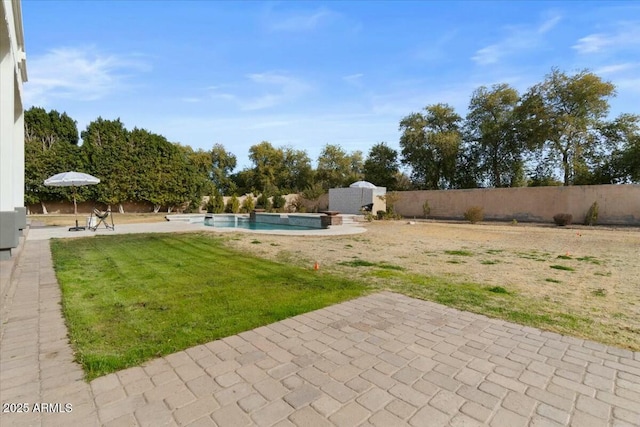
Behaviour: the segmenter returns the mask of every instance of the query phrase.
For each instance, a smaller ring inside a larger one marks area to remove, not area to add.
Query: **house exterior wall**
[[[21,5],[20,0],[0,0],[0,170],[0,259],[10,259],[12,250],[18,246],[20,231],[26,227],[26,210],[24,206],[24,117],[22,84],[27,80],[26,61],[22,24]]]
[[[485,220],[497,220],[552,223],[554,214],[563,213],[572,213],[574,223],[582,223],[589,208],[594,202],[598,202],[599,209],[598,224],[625,225],[640,226],[640,184],[626,184],[624,185],[604,185],[549,187],[530,187],[487,189],[417,191],[399,192],[400,198],[395,206],[397,212],[406,217],[424,217],[423,206],[427,200],[430,208],[429,218],[444,219],[463,219],[464,211],[473,206],[483,207]]]

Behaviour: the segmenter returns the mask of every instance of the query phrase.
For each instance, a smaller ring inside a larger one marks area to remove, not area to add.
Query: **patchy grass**
[[[535,250],[531,251],[525,252],[516,252],[516,254],[519,258],[528,259],[536,261],[542,262],[547,260],[550,254],[546,252],[539,252]]]
[[[545,280],[546,282],[555,283],[562,283],[561,281],[556,279],[550,278],[546,278]]]
[[[509,294],[509,293],[504,287],[498,286],[494,286],[486,289],[490,292],[501,294]]]
[[[592,256],[583,256],[585,257],[580,257],[576,258],[576,260],[586,262],[597,265],[602,265],[603,263],[602,261]]]
[[[500,261],[498,260],[482,260],[481,263],[483,265],[494,265],[500,263]]]
[[[352,260],[348,261],[339,262],[338,265],[353,267],[375,267],[388,270],[396,270],[401,271],[405,268],[400,266],[381,262],[382,263],[375,262],[371,262],[357,258]]]
[[[500,249],[490,249],[485,252],[488,254],[490,254],[495,255],[500,254],[504,252],[504,250]]]
[[[553,264],[555,265],[550,265],[550,268],[560,270],[566,271],[570,271],[572,272],[576,270],[572,267],[561,265]]]
[[[605,289],[603,288],[599,288],[592,291],[591,294],[598,297],[602,297],[606,296],[607,293]]]
[[[376,263],[356,258],[356,259],[348,261],[339,262],[338,265],[340,265],[352,267],[371,267],[376,265]]]
[[[471,282],[455,283],[446,278],[426,276],[413,273],[397,272],[388,280],[382,280],[376,286],[405,294],[414,297],[432,301],[459,309],[499,318],[529,326],[537,327],[561,333],[569,333],[580,336],[589,336],[593,330],[594,323],[591,318],[565,312],[563,308],[543,300],[525,297],[511,292],[501,286],[491,287]]]
[[[465,250],[445,250],[444,252],[449,255],[464,256],[472,256],[474,255],[473,252]]]
[[[56,274],[62,290],[62,304],[76,358],[83,367],[89,380],[114,371],[139,364],[148,359],[168,354],[362,295],[366,288],[363,284],[340,277],[246,255],[223,246],[223,241],[205,234],[152,234],[97,236],[91,238],[53,240],[51,244]]]

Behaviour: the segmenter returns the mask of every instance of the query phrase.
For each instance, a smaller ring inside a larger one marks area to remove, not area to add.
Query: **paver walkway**
[[[542,331],[457,310],[388,292],[367,296],[179,352],[129,369],[85,383],[80,368],[73,361],[60,308],[60,294],[52,267],[48,241],[28,238],[12,279],[15,291],[3,319],[0,353],[0,398],[4,409],[16,410],[23,403],[29,404],[29,413],[1,413],[0,425],[121,426],[237,426],[248,425],[273,426],[449,426],[640,426],[640,353]],[[33,412],[36,402],[40,411],[44,408],[57,413]]]

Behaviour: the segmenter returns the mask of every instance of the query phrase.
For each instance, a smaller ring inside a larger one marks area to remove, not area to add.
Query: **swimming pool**
[[[269,230],[318,230],[318,228],[300,226],[292,225],[280,224],[258,223],[247,221],[238,221],[238,223],[236,224],[232,222],[216,222],[215,225],[211,224],[204,224],[219,228],[236,228],[252,230],[260,230],[264,231]]]
[[[219,228],[233,228],[263,231],[283,231],[288,230],[290,231],[299,230],[303,231],[308,230],[320,230],[316,227],[310,227],[298,225],[278,223],[256,222],[252,221],[247,217],[221,216],[223,217],[211,218],[207,217],[204,221],[204,225]]]

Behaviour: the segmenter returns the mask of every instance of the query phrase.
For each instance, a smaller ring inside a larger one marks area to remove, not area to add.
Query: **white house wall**
[[[0,259],[7,259],[11,257],[11,250],[18,246],[20,231],[26,227],[26,210],[24,206],[24,116],[22,84],[27,80],[26,61],[22,23],[21,4],[19,0],[0,0],[0,36]]]

